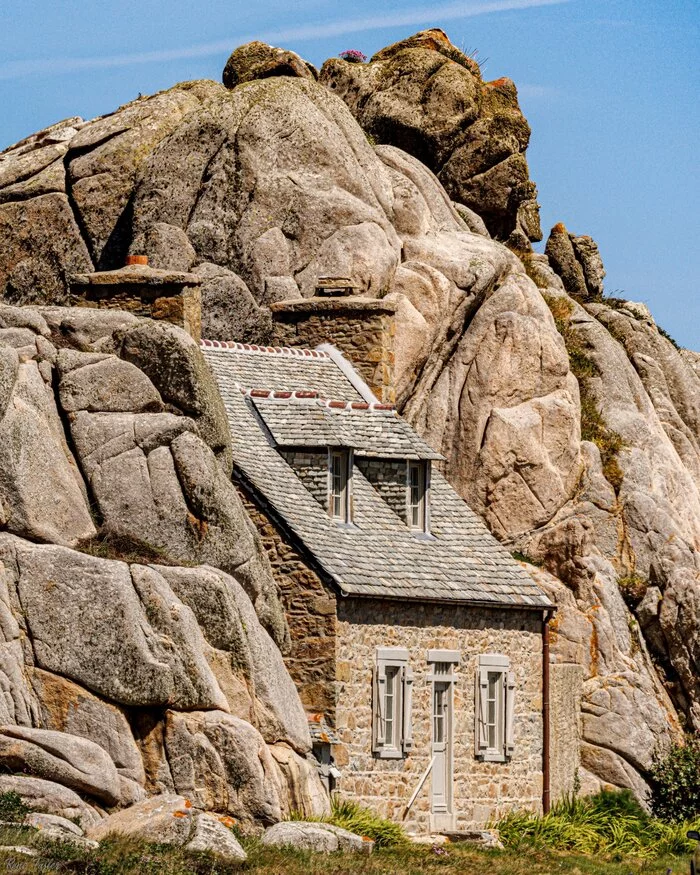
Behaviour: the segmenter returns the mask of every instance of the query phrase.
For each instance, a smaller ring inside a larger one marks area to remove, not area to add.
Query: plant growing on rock
[[[341,59],[351,63],[364,63],[367,61],[367,57],[360,51],[356,49],[343,50],[339,55]]]

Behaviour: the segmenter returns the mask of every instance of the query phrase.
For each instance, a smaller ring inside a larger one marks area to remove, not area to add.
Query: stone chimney
[[[332,343],[350,360],[377,398],[383,403],[395,403],[394,371],[395,306],[383,300],[356,296],[357,289],[348,278],[321,277],[318,281],[314,297],[273,303],[271,307],[276,343],[284,346],[314,348],[323,343]]]
[[[147,256],[133,255],[128,257],[126,266],[116,270],[75,275],[69,278],[70,303],[74,306],[127,310],[137,316],[167,321],[184,329],[198,342],[201,338],[201,277],[194,274],[156,269],[149,266]]]

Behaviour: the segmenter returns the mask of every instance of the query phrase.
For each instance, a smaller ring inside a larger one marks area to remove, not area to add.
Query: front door
[[[432,771],[432,793],[431,808],[434,829],[448,829],[452,827],[452,732],[452,680],[435,680],[433,684],[432,745],[433,766]]]

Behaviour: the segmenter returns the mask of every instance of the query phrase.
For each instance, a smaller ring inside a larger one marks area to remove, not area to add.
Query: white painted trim
[[[378,662],[386,662],[392,664],[407,662],[409,658],[409,653],[408,649],[400,647],[377,647],[376,652],[376,657]]]
[[[381,403],[355,369],[350,361],[344,357],[340,350],[332,344],[326,343],[320,345],[316,348],[319,353],[323,353],[329,357],[358,392],[365,402],[371,403]]]
[[[460,652],[456,650],[438,649],[428,649],[427,662],[430,663],[446,663],[459,664],[461,657]]]

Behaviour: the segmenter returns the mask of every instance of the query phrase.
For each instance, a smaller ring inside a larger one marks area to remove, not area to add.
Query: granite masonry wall
[[[386,503],[399,517],[403,522],[407,523],[407,464],[405,460],[381,459],[364,458],[355,456],[355,464],[363,475],[379,493]]]
[[[284,301],[271,305],[276,343],[285,346],[314,348],[323,343],[332,343],[350,360],[378,399],[384,403],[394,403],[395,396],[393,376],[394,368],[395,306],[380,300],[349,297],[345,298],[312,298],[301,301]]]
[[[326,450],[321,452],[311,449],[280,451],[280,454],[294,470],[300,480],[306,488],[324,509],[328,511],[328,454]]]
[[[459,650],[462,662],[455,668],[454,703],[454,799],[455,829],[463,830],[481,826],[518,806],[540,811],[542,790],[542,667],[541,614],[534,612],[472,608],[454,605],[432,605],[347,598],[338,600],[336,728],[343,743],[333,749],[342,774],[337,786],[342,796],[356,799],[395,820],[401,820],[407,803],[431,759],[431,686],[426,652],[432,648]],[[401,760],[382,760],[372,756],[372,669],[379,646],[399,646],[408,648],[415,678],[413,688],[413,751]],[[516,680],[515,754],[505,763],[484,763],[474,756],[475,675],[479,653],[499,653],[509,657]],[[431,789],[429,776],[404,822],[409,831],[429,832]]]
[[[302,703],[308,713],[323,712],[330,724],[334,724],[336,701],[336,600],[301,556],[282,536],[266,514],[252,502],[245,492],[239,489],[245,508],[258,531],[266,549],[279,590],[290,630],[291,644],[289,652],[284,655],[285,664],[298,689]]]

